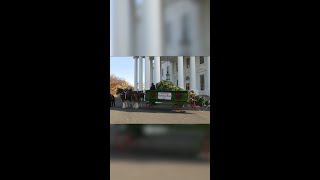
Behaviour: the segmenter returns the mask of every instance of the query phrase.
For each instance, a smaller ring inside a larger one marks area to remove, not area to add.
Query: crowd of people
[[[110,93],[110,107],[115,107],[115,96]],[[154,83],[152,83],[150,89],[151,90],[156,90],[156,85],[155,87]]]

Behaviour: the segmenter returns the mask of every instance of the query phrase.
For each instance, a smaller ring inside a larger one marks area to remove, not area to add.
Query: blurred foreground
[[[111,125],[110,138],[110,166],[111,180],[122,180],[126,179],[139,180],[145,180],[149,179],[156,180],[160,179],[173,180],[195,180],[210,180],[210,125]]]
[[[166,161],[159,161],[143,162],[139,161],[119,160],[110,160],[110,179],[113,180],[173,180],[210,180],[210,168],[209,164],[186,162],[178,161],[174,162]]]

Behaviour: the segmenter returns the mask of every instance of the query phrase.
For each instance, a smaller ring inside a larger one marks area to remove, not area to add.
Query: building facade
[[[166,80],[170,81],[176,85],[186,90],[192,90],[196,93],[200,95],[205,95],[210,96],[210,56],[181,56],[167,57],[157,56],[153,57],[143,56],[136,56],[132,58],[135,60],[134,81],[134,90],[149,90],[152,83],[156,84],[162,80]],[[143,69],[143,64],[146,66]],[[143,76],[145,77],[143,82]]]

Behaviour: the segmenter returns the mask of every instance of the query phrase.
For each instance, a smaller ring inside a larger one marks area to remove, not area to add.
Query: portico
[[[188,90],[192,90],[196,93],[202,95],[206,95],[210,96],[210,56],[203,56],[199,57],[193,56],[186,56],[164,57],[156,56],[152,57],[148,56],[136,56],[132,58],[135,60],[134,67],[134,90],[137,91],[149,90],[152,83],[156,84],[163,80],[168,80],[172,82],[182,88]],[[144,75],[144,81],[142,80]],[[143,64],[145,65],[143,69]]]

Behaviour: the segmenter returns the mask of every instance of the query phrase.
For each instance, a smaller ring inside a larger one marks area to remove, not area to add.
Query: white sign
[[[171,93],[167,92],[158,92],[158,99],[171,100]]]

